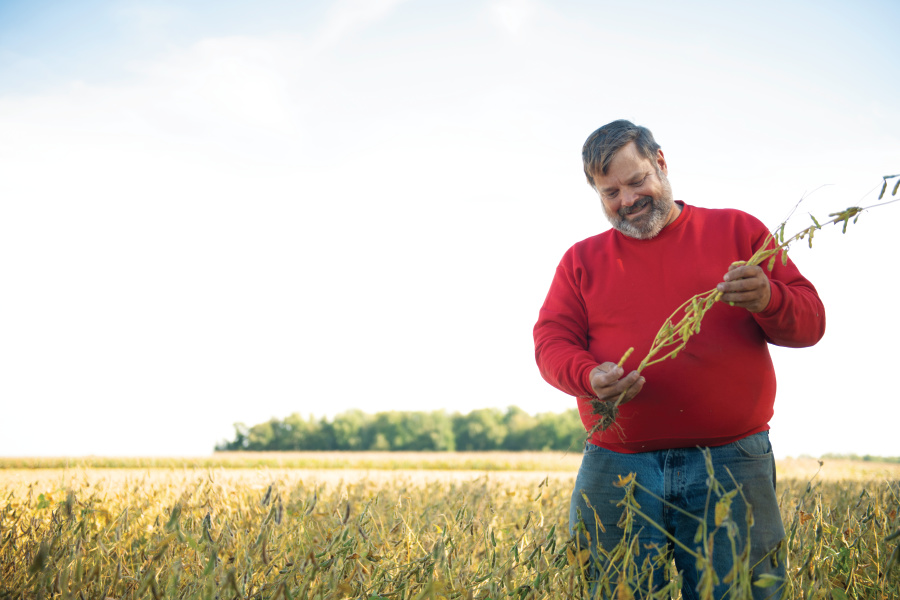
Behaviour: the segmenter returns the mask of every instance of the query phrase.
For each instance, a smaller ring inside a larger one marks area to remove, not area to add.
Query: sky
[[[788,233],[847,206],[875,204],[882,176],[900,173],[900,82],[898,73],[900,4],[890,1],[637,2],[508,0],[184,1],[4,0],[0,8],[0,455],[206,455],[241,422],[252,424],[297,413],[330,418],[348,409],[460,411],[515,405],[533,413],[566,411],[575,401],[543,381],[534,362],[532,328],[560,257],[571,244],[608,229],[598,198],[584,180],[579,152],[586,136],[605,123],[622,117],[650,128],[665,152],[675,197],[695,206],[741,208],[775,229],[802,197]],[[812,249],[793,248],[790,255],[819,291],[827,310],[827,335],[812,349],[772,349],[779,384],[771,435],[777,457],[834,453],[895,455],[900,394],[893,383],[900,337],[897,268],[900,202],[866,212],[843,236],[836,227],[819,233]]]

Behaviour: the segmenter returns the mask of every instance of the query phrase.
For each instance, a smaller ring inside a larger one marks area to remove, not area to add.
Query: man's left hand
[[[763,311],[768,305],[771,295],[770,281],[762,268],[756,265],[752,266],[746,265],[732,265],[724,276],[723,283],[717,284],[717,289],[723,293],[721,301],[729,303],[734,306],[745,308],[751,312],[756,313]]]

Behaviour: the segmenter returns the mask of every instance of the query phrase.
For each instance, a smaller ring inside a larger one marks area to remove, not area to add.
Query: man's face
[[[630,142],[615,154],[606,175],[598,173],[593,175],[595,188],[600,196],[605,215],[615,229],[632,238],[649,239],[654,237],[678,216],[679,211],[674,203],[671,187],[667,178],[667,167],[662,151],[658,151],[656,161],[650,161],[639,154],[634,143]]]

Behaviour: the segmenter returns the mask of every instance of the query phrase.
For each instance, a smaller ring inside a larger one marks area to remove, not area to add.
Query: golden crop
[[[0,471],[0,598],[296,598],[327,599],[576,598],[586,596],[584,563],[589,554],[573,545],[567,530],[568,505],[575,474],[509,473],[371,472],[195,469]],[[778,483],[787,532],[788,598],[900,598],[897,562],[899,481],[895,479],[809,483],[795,478]],[[622,598],[633,597],[651,553],[635,545],[610,549],[624,567],[606,574],[600,584]],[[617,485],[638,486],[641,481],[624,473]]]

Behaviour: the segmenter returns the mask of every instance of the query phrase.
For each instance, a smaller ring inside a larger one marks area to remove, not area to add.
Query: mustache
[[[619,212],[620,216],[624,217],[635,212],[641,211],[644,207],[653,202],[653,198],[650,196],[644,196],[635,202],[632,206],[628,207],[620,207]]]

